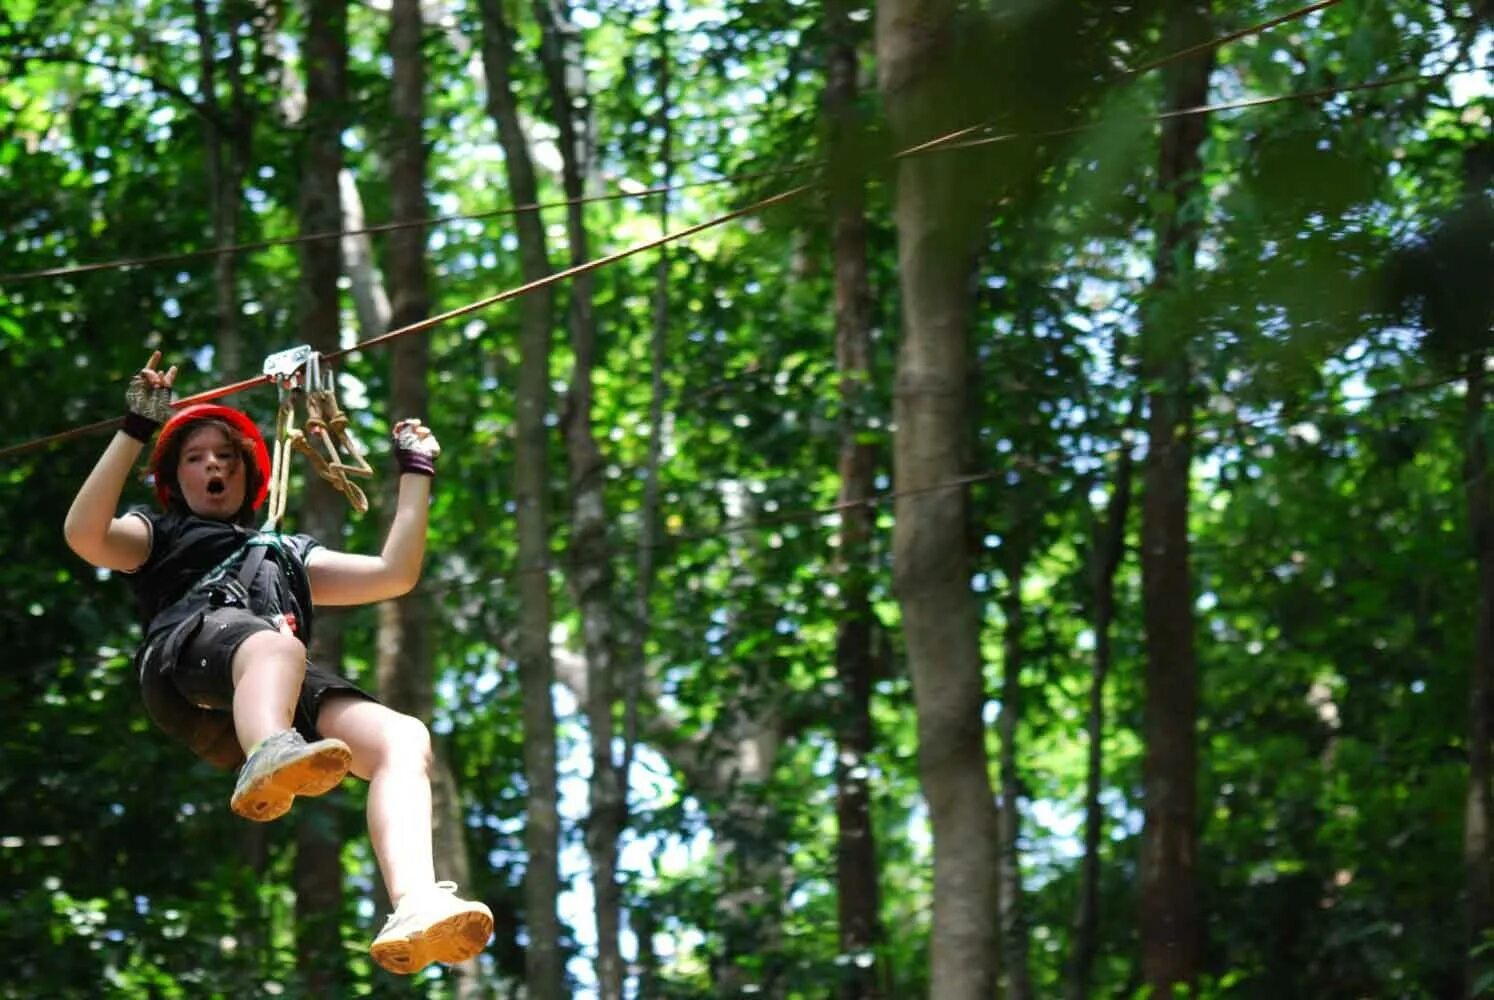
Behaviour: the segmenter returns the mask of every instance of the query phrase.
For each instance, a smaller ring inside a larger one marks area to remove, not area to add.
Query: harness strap
[[[256,543],[254,538],[245,544],[249,549],[237,576],[237,582],[247,594],[266,556],[270,543]]]
[[[216,566],[207,572],[184,593],[184,597],[215,587],[228,579],[230,591],[238,591],[246,601],[251,586],[270,548],[279,549],[280,543],[276,534],[260,532],[249,537]],[[236,574],[229,579],[229,569],[240,556],[245,557]]]

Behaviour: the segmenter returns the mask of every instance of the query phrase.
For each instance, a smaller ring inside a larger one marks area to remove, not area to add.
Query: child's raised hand
[[[177,367],[173,366],[165,372],[155,370],[162,354],[156,350],[142,369],[131,378],[126,389],[126,412],[121,430],[127,435],[143,443],[148,443],[157,427],[172,416],[171,388],[177,373]]]
[[[418,419],[408,418],[397,422],[391,430],[395,443],[395,457],[401,472],[433,476],[435,472],[435,459],[440,453],[440,446],[433,432]]]
[[[155,351],[142,369],[131,378],[126,391],[127,410],[156,423],[163,422],[171,416],[171,388],[178,370],[174,364],[165,372],[156,371],[156,367],[161,360],[161,351]]]

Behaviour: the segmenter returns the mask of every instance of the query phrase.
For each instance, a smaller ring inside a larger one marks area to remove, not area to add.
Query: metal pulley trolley
[[[348,416],[337,403],[334,372],[324,362],[320,353],[304,345],[268,355],[262,373],[276,385],[279,395],[273,449],[266,530],[273,530],[284,515],[288,493],[290,454],[297,450],[308,458],[318,475],[345,496],[356,513],[366,513],[369,504],[365,493],[350,477],[369,478],[374,472],[365,459],[364,450],[350,428]],[[305,414],[298,427],[297,408]]]

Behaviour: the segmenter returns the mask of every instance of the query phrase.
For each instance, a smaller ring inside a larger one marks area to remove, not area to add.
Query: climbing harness
[[[319,353],[304,345],[267,356],[262,373],[278,387],[279,399],[274,440],[266,531],[272,531],[284,514],[288,493],[290,457],[294,450],[306,455],[317,474],[344,495],[357,513],[366,513],[369,503],[363,490],[348,477],[370,477],[374,472],[365,459],[363,449],[349,426],[349,418],[336,401],[335,375]],[[305,412],[297,427],[297,406]]]

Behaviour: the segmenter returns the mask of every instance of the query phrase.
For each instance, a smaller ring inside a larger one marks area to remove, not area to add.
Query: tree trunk
[[[298,214],[302,233],[336,232],[342,220],[338,177],[344,163],[341,142],[347,96],[347,0],[311,0],[308,6],[307,42],[305,52],[307,110],[303,125],[304,138],[302,176]],[[302,269],[299,287],[301,340],[321,350],[334,351],[339,347],[339,305],[338,280],[341,270],[341,255],[336,240],[313,240],[298,244]]]
[[[625,969],[620,950],[621,890],[617,880],[618,844],[626,813],[625,793],[613,753],[618,651],[622,648],[613,614],[614,576],[607,540],[604,463],[593,427],[593,373],[597,352],[597,331],[593,303],[594,276],[590,272],[578,274],[570,283],[568,324],[574,364],[563,420],[571,492],[570,585],[580,616],[589,677],[585,707],[591,753],[589,808],[585,838],[592,870],[597,940],[596,970],[601,1000],[622,999]],[[570,263],[578,266],[590,257],[583,203],[590,168],[585,113],[576,113],[587,102],[583,59],[575,29],[558,0],[534,0],[533,7],[541,29],[541,55],[551,108],[559,134]]]
[[[341,929],[344,896],[342,854],[345,839],[338,804],[330,798],[298,799],[294,813],[296,851],[293,877],[296,890],[297,966],[310,996],[341,996],[347,994],[347,971]],[[303,530],[320,538],[337,538],[346,517],[344,497],[319,479],[309,480],[302,512]],[[340,670],[343,650],[343,615],[323,609],[318,613],[316,633],[307,651],[309,660],[329,670]]]
[[[772,1000],[783,995],[784,971],[782,920],[792,874],[783,852],[782,835],[774,831],[775,806],[767,791],[783,736],[781,720],[771,708],[776,702],[767,665],[762,663],[739,664],[742,677],[724,706],[706,748],[713,774],[704,785],[692,783],[692,789],[707,790],[707,809],[722,887],[714,903],[714,924],[722,945],[712,961],[712,994],[730,1000],[750,997]]]
[[[380,275],[369,234],[356,231],[366,228],[362,196],[352,172],[345,169],[340,172],[339,183],[343,214],[342,256],[344,272],[348,279],[360,330],[360,340],[370,339],[391,330],[392,307]]]
[[[670,319],[670,258],[667,244],[659,246],[656,264],[650,354],[649,438],[643,472],[644,480],[636,555],[637,578],[633,596],[632,646],[626,666],[623,701],[624,725],[622,756],[619,768],[619,782],[624,789],[629,788],[634,755],[639,735],[639,703],[645,677],[646,646],[650,620],[650,601],[655,575],[654,557],[659,519],[659,473],[661,461],[665,394],[664,363]],[[673,130],[669,119],[670,99],[670,50],[668,28],[669,0],[659,0],[658,8],[660,49],[657,80],[661,103],[658,119],[662,136],[660,157],[663,167],[658,215],[660,232],[669,232],[670,197],[668,191],[673,179],[672,154]]]
[[[246,135],[224,135],[225,121],[235,130],[249,127],[239,65],[243,7],[234,3],[227,4],[231,58],[226,69],[232,105],[225,113],[218,96],[217,41],[205,0],[194,0],[193,13],[200,54],[198,86],[201,101],[217,113],[200,116],[203,128],[204,156],[215,246],[221,250],[237,243],[240,200],[242,196],[243,163],[247,158]],[[228,378],[238,374],[242,348],[238,319],[239,309],[235,287],[236,255],[222,252],[214,260],[215,317],[214,368]],[[241,902],[245,913],[254,915],[240,934],[246,954],[257,954],[267,937],[256,887],[269,864],[268,831],[262,824],[243,824],[239,838],[244,865],[253,873]]]
[[[941,1000],[985,1000],[995,993],[999,969],[997,931],[997,812],[992,791],[982,715],[985,697],[979,640],[980,616],[970,585],[967,490],[943,486],[965,472],[969,368],[968,315],[983,215],[962,153],[942,153],[899,161],[895,207],[904,319],[896,382],[894,585],[901,605],[917,715],[920,778],[932,825],[934,870],[930,995]],[[877,6],[877,48],[880,83],[895,143],[901,149],[938,132],[960,109],[954,0],[890,0]]]
[[[636,570],[629,652],[623,680],[623,744],[617,779],[623,791],[622,805],[627,810],[633,763],[639,736],[640,703],[646,671],[646,653],[651,621],[651,597],[655,576],[654,552],[659,521],[659,481],[662,456],[665,399],[664,368],[670,321],[670,255],[667,243],[657,250],[650,344],[650,393],[648,435],[636,557]],[[660,103],[658,118],[662,172],[658,209],[659,232],[669,233],[670,197],[668,189],[673,183],[673,131],[671,119],[671,47],[669,25],[669,0],[658,0],[656,80]],[[637,995],[642,1000],[657,997],[660,989],[659,959],[654,949],[653,936],[658,925],[648,903],[630,914],[636,941]]]
[[[346,0],[314,0],[309,4],[305,56],[308,101],[298,221],[303,234],[335,230],[342,219],[337,177],[342,167],[343,110],[346,101],[347,25]],[[341,839],[332,805],[321,801],[306,801],[296,809],[297,839],[296,878],[298,928],[297,941],[298,965],[312,995],[328,996],[345,994],[340,927],[342,900]],[[339,346],[339,294],[340,254],[336,240],[301,243],[300,339],[319,351],[333,351]],[[324,540],[338,539],[346,513],[343,498],[316,477],[308,477],[303,518],[304,530]],[[331,670],[339,670],[341,655],[341,623],[334,614],[322,613],[307,656]]]
[[[1468,363],[1466,379],[1465,426],[1465,491],[1470,528],[1477,568],[1478,594],[1474,656],[1470,671],[1468,733],[1468,775],[1465,802],[1463,844],[1466,894],[1466,998],[1485,995],[1477,989],[1482,978],[1488,975],[1492,964],[1488,957],[1475,955],[1494,923],[1494,875],[1491,871],[1491,700],[1494,696],[1494,511],[1491,506],[1487,436],[1485,357],[1479,353]]]
[[[743,679],[720,710],[717,724],[708,730],[688,729],[666,711],[657,708],[641,718],[642,734],[683,778],[682,791],[701,802],[708,816],[722,889],[714,899],[713,925],[723,944],[711,960],[713,997],[753,996],[770,1000],[783,990],[781,910],[792,873],[785,862],[780,833],[775,832],[773,803],[764,796],[763,787],[775,769],[779,748],[785,737],[782,717],[774,710],[777,699],[765,666],[749,664],[739,666]],[[561,653],[559,678],[581,703],[586,703],[589,672],[581,656]],[[644,694],[644,701],[657,706],[664,693],[655,682]],[[642,938],[645,921],[640,915],[639,933]]]
[[[1142,520],[1143,615],[1146,635],[1144,796],[1145,806],[1141,867],[1141,925],[1144,978],[1158,996],[1170,996],[1174,985],[1194,985],[1198,973],[1202,942],[1196,871],[1198,831],[1196,821],[1198,686],[1188,528],[1191,451],[1191,378],[1184,331],[1161,316],[1163,302],[1192,271],[1199,236],[1201,148],[1208,124],[1204,116],[1181,116],[1162,124],[1158,188],[1164,208],[1159,212],[1149,313],[1143,327],[1142,363],[1147,392],[1147,449]],[[1214,57],[1212,50],[1164,68],[1165,111],[1204,104]],[[1169,50],[1209,36],[1210,0],[1180,0],[1168,21]]]
[[[560,886],[558,865],[559,827],[554,705],[552,698],[554,667],[550,652],[551,597],[549,589],[546,416],[549,406],[549,368],[553,306],[549,289],[542,289],[520,298],[520,367],[516,394],[515,497],[518,543],[517,581],[520,607],[516,649],[523,704],[525,773],[528,790],[527,860],[524,890],[529,939],[526,961],[527,990],[532,1000],[557,1000],[564,995],[558,900]],[[481,0],[483,62],[487,79],[487,108],[496,123],[513,203],[521,205],[539,202],[534,169],[520,125],[510,70],[514,39],[500,0]],[[523,279],[530,283],[550,273],[541,222],[536,212],[521,212],[516,216]]]
[[[389,39],[393,70],[391,138],[388,154],[392,222],[413,223],[429,215],[425,193],[426,159],[424,130],[425,68],[422,47],[423,19],[419,0],[392,0]],[[379,692],[389,706],[431,724],[435,699],[434,613],[429,593],[421,588],[399,599],[379,604],[377,679]],[[429,317],[430,301],[425,259],[426,233],[424,226],[404,225],[389,232],[387,282],[392,291],[387,322],[390,329],[399,329]],[[438,744],[432,773],[433,851],[438,876],[466,884],[470,879],[458,785]],[[419,335],[400,338],[392,343],[389,410],[391,420],[414,417],[430,421],[428,384],[429,340]],[[479,964],[475,958],[453,968],[454,993],[461,1000],[483,996]],[[370,286],[360,300],[359,316],[376,311],[382,297],[369,257],[365,279]],[[397,493],[397,476],[390,475],[390,497]],[[352,177],[344,170],[341,180],[346,189]],[[360,238],[344,237],[346,244]]]
[[[387,155],[390,173],[391,221],[399,225],[426,218],[425,157],[423,141],[424,69],[421,45],[422,20],[419,0],[392,0],[388,42],[393,66],[392,107]],[[428,596],[418,590],[397,600],[381,603],[378,675],[379,689],[393,707],[429,723],[434,706],[431,613]],[[391,302],[390,327],[396,330],[429,317],[429,295],[425,261],[426,229],[422,226],[401,226],[388,232],[386,280]],[[429,419],[429,391],[426,383],[430,343],[424,336],[408,336],[391,342],[389,414],[391,421],[407,417]]]
[[[840,1000],[876,1000],[880,999],[878,949],[882,941],[878,861],[870,805],[867,761],[876,741],[870,711],[874,672],[872,646],[875,624],[870,595],[875,510],[864,502],[873,494],[878,449],[866,439],[871,346],[871,303],[867,273],[867,240],[865,179],[856,106],[859,62],[857,29],[847,0],[831,0],[826,4],[827,80],[824,103],[829,129],[831,222],[835,285],[836,353],[843,413],[839,449],[840,546],[837,570],[843,602],[836,643],[836,670],[839,686],[836,720],[837,907],[840,954],[849,960],[842,967],[839,989]]]
[[[659,957],[653,947],[653,937],[657,930],[656,919],[651,909],[644,907],[639,910],[635,923],[635,931],[638,937],[638,953],[636,963],[638,969],[637,994],[638,1000],[661,1000],[661,978]]]
[[[1094,650],[1086,727],[1088,763],[1086,777],[1084,847],[1072,960],[1067,995],[1070,1000],[1088,1000],[1098,945],[1100,847],[1103,830],[1103,815],[1100,799],[1103,775],[1104,691],[1111,663],[1111,628],[1114,616],[1115,578],[1125,550],[1126,524],[1132,495],[1133,461],[1130,447],[1123,443],[1117,466],[1114,486],[1106,507],[1103,529],[1095,532],[1092,564]]]
[[[206,169],[215,248],[225,251],[238,242],[242,186],[251,128],[240,70],[243,9],[240,4],[228,2],[223,9],[228,19],[225,35],[229,39],[230,57],[226,70],[231,88],[226,109],[218,95],[219,64],[216,56],[217,38],[205,0],[193,0],[193,13],[200,51],[198,82],[201,101],[217,113],[202,116]],[[226,377],[235,377],[241,366],[241,346],[238,331],[239,304],[236,287],[237,255],[230,252],[218,252],[213,262],[216,329],[214,357],[216,370]]]
[[[1001,807],[998,819],[1000,862],[1000,910],[1004,988],[1001,995],[1009,1000],[1031,1000],[1032,992],[1028,958],[1029,943],[1020,872],[1021,789],[1016,740],[1022,708],[1021,674],[1024,658],[1022,635],[1024,620],[1021,588],[1028,559],[1027,544],[1021,537],[1021,529],[1013,524],[1005,543],[1010,546],[1005,568],[1007,587],[1001,601],[1004,618],[1001,709],[998,724],[1000,739],[999,764],[1001,787]],[[1027,512],[1019,508],[1019,517]]]

